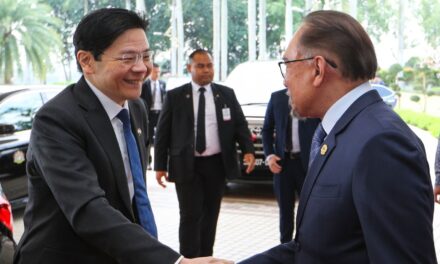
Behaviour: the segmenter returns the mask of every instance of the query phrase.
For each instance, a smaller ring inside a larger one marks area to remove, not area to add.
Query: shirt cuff
[[[275,154],[271,154],[267,156],[265,162],[267,165],[269,161],[274,155],[275,157]]]
[[[184,257],[182,256],[180,256],[176,262],[173,264],[179,264]]]

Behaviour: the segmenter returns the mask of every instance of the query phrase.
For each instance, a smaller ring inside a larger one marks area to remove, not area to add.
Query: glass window
[[[41,93],[42,97],[44,101],[44,103],[45,103],[51,99],[61,91],[57,89],[55,90],[45,91]]]
[[[0,104],[0,124],[10,124],[14,125],[16,131],[20,131],[28,129],[31,129],[33,118],[37,110],[42,106],[43,102],[41,96],[39,92],[27,91],[29,92],[20,92],[12,95],[4,99]]]

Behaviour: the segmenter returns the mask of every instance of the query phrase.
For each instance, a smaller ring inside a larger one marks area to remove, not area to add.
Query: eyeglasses
[[[287,64],[289,63],[298,62],[309,60],[311,60],[315,58],[316,56],[314,57],[309,57],[307,58],[290,60],[278,62],[278,63],[282,77],[285,79],[286,73]],[[336,63],[326,58],[324,58],[327,63],[332,67],[336,69],[337,67]]]
[[[119,57],[113,58],[114,60],[121,61],[123,65],[131,67],[131,66],[135,65],[141,60],[146,66],[150,64],[153,53],[152,51],[143,51],[145,52],[137,53],[127,53],[123,54]]]

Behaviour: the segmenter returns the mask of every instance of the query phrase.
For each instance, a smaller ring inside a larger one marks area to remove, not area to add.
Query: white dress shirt
[[[121,153],[128,184],[128,188],[131,202],[133,200],[134,192],[133,178],[132,176],[129,158],[125,140],[122,121],[117,117],[118,113],[124,108],[129,111],[128,104],[125,100],[124,107],[122,107],[107,96],[98,89],[90,82],[86,79],[85,79],[87,83],[90,87],[101,103],[109,118],[111,122],[114,132],[116,136]]]
[[[214,100],[214,96],[212,91],[211,84],[207,84],[209,85],[202,86],[207,90],[204,92],[205,98],[205,127],[206,147],[205,151],[201,154],[195,151],[195,156],[209,156],[217,154],[221,152],[220,140],[219,139],[217,119],[216,114],[216,110]],[[196,139],[197,131],[197,120],[199,100],[199,89],[201,86],[192,81],[191,84],[192,84],[194,117],[194,134]]]
[[[371,86],[369,82],[365,82],[352,90],[336,101],[327,111],[324,116],[322,120],[322,125],[327,135],[329,134],[337,122],[351,105],[360,97],[364,94],[372,90]]]
[[[155,110],[160,111],[162,108],[162,100],[161,93],[160,84],[159,80],[154,81],[150,79],[151,93],[151,94],[155,96],[155,98],[153,98],[153,104],[151,108],[151,110]]]
[[[293,116],[292,119],[292,128],[291,126],[292,134],[292,153],[298,153],[301,151],[299,139],[299,121],[297,117]]]

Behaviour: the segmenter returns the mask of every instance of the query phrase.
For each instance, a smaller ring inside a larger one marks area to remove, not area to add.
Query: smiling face
[[[123,105],[126,100],[140,97],[142,84],[146,77],[150,74],[152,66],[151,62],[145,63],[140,58],[135,64],[130,65],[118,59],[125,54],[139,54],[149,50],[149,45],[144,30],[136,28],[127,30],[116,39],[101,55],[99,60],[95,60],[89,52],[81,51],[77,53],[78,60],[81,64],[85,77],[103,93],[117,103]]]

